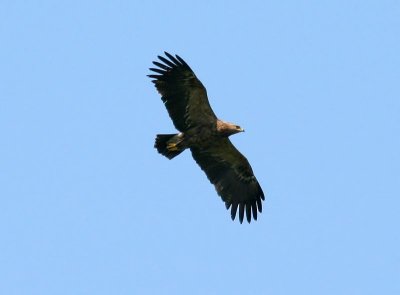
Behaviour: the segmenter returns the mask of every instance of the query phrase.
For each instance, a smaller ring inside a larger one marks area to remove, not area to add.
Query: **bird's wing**
[[[175,126],[179,131],[183,132],[194,126],[203,125],[209,125],[214,124],[217,119],[208,101],[206,90],[204,86],[184,60],[177,55],[173,56],[165,51],[165,54],[168,58],[157,56],[162,63],[155,61],[152,63],[159,68],[150,68],[150,70],[158,74],[148,75],[161,95],[162,99]]]
[[[245,211],[247,220],[250,223],[252,215],[255,220],[257,219],[257,211],[262,212],[262,200],[264,200],[264,194],[256,178],[248,161],[234,146],[228,138],[222,138],[206,149],[199,149],[191,148],[193,158],[205,173],[210,181],[215,187],[217,192],[225,203],[227,209],[231,208],[231,216],[234,221],[237,211],[239,207],[239,219],[242,224]]]

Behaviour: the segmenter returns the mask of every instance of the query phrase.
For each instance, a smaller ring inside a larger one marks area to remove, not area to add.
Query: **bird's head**
[[[238,133],[239,132],[245,132],[245,130],[244,129],[237,125],[235,125],[235,127]]]
[[[242,128],[238,125],[227,122],[221,121],[219,120],[217,123],[217,128],[218,132],[222,134],[224,136],[229,136],[240,132],[244,132],[244,129]]]

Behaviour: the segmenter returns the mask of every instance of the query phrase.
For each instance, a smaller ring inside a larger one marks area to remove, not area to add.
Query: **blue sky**
[[[396,1],[351,1],[200,1],[1,1],[0,17],[0,294],[400,294],[400,151],[400,3]],[[170,162],[153,149],[154,134],[175,132],[160,98],[147,76],[151,61],[165,50],[178,54],[186,60],[206,87],[212,106],[219,117],[243,126],[247,132],[233,136],[232,141],[249,160],[266,194],[264,209],[257,222],[242,225],[232,220],[212,186],[187,152]]]

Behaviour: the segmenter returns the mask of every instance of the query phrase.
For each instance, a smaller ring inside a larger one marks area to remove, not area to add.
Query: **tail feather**
[[[156,137],[154,148],[155,147],[159,153],[163,155],[169,159],[171,159],[175,157],[181,153],[184,149],[180,149],[178,145],[177,139],[180,139],[176,136],[179,134],[158,134]]]

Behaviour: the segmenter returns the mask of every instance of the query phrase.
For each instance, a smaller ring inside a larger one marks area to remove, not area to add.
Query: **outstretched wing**
[[[214,124],[217,119],[209,103],[205,87],[202,84],[197,78],[194,73],[184,60],[177,55],[173,56],[165,51],[166,58],[161,56],[157,56],[163,63],[156,61],[152,63],[158,67],[149,69],[157,74],[148,75],[152,80],[159,93],[162,95],[162,99],[175,126],[179,131],[183,132],[194,126]]]
[[[210,181],[215,187],[217,192],[225,203],[227,209],[231,208],[231,217],[234,221],[237,211],[239,207],[239,219],[242,224],[245,211],[246,213],[247,222],[251,223],[251,216],[257,221],[257,211],[262,212],[262,200],[265,199],[264,194],[256,178],[248,161],[234,146],[228,138],[222,138],[217,141],[208,149],[199,149],[191,148],[193,158],[205,173]]]

